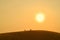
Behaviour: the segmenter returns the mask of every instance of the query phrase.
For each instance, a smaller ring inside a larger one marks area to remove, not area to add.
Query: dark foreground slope
[[[47,31],[24,31],[22,32],[18,32],[8,33],[0,34],[0,40],[60,40],[60,33],[53,32]]]

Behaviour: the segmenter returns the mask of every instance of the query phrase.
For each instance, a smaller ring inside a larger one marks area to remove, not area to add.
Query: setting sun
[[[42,13],[37,13],[36,16],[36,21],[39,22],[43,22],[45,18],[45,15]]]

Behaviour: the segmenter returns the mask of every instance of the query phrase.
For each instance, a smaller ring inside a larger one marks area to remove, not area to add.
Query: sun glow
[[[42,13],[37,13],[36,16],[36,18],[35,18],[37,22],[43,22],[45,19],[45,15]]]

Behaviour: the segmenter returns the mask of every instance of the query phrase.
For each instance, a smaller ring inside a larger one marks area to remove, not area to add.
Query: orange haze
[[[7,32],[20,31],[32,29],[33,30],[46,30],[51,31],[60,32],[60,0],[1,0],[0,3],[0,20],[1,18],[0,23],[0,33]],[[36,22],[34,18],[35,18],[35,14],[39,13],[37,12],[43,12],[46,16],[45,21],[42,23],[40,23]]]

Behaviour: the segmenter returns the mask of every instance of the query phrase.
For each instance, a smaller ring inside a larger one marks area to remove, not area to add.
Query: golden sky
[[[0,0],[0,33],[5,32],[10,32],[17,31],[30,30],[28,29],[37,30],[46,30],[53,31],[60,32],[60,0]],[[43,12],[44,13],[46,17],[45,16],[45,21],[42,23],[38,23],[35,19],[35,15],[39,12]]]

